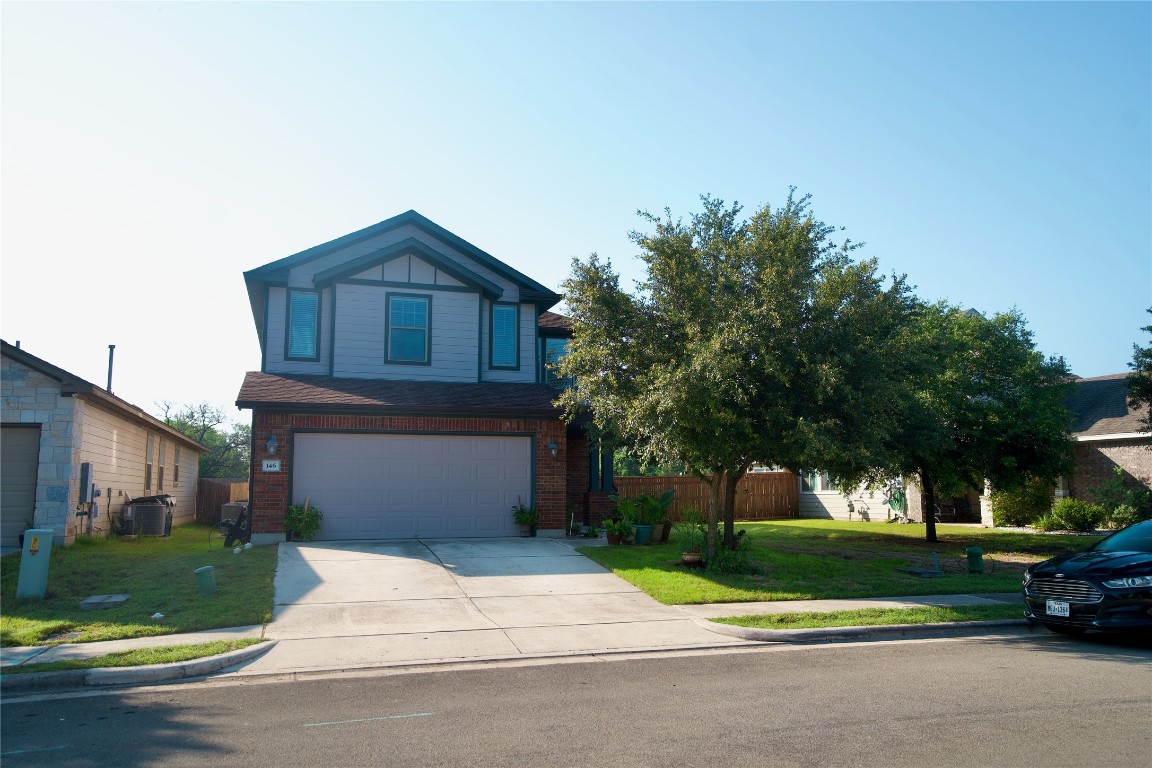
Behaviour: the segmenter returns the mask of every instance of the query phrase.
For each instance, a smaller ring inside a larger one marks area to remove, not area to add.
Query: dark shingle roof
[[[237,407],[288,410],[365,411],[385,411],[396,414],[527,416],[558,417],[561,412],[551,404],[559,392],[548,384],[500,383],[496,382],[460,383],[350,379],[325,376],[290,375],[248,372],[236,401]]]
[[[1130,408],[1127,404],[1127,374],[1117,374],[1108,376],[1080,379],[1068,402],[1068,406],[1074,417],[1071,433],[1076,436],[1124,434],[1147,432],[1147,427],[1143,422],[1144,410]]]
[[[538,322],[538,326],[541,330],[560,331],[571,332],[572,322],[569,317],[549,311],[545,311],[540,314]]]

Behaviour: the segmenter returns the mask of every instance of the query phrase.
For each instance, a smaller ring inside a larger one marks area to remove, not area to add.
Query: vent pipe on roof
[[[109,351],[107,381],[107,386],[106,388],[109,394],[112,394],[112,383],[113,363],[115,344],[108,344]]]

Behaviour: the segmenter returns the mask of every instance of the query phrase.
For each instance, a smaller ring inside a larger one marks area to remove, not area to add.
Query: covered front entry
[[[319,540],[382,539],[515,536],[516,532],[510,508],[517,503],[532,504],[533,470],[533,439],[525,435],[465,435],[296,432],[293,439],[291,500],[298,505],[306,500],[324,513]]]

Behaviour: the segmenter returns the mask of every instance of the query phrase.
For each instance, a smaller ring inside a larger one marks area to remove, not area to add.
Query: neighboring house
[[[1152,490],[1152,436],[1143,420],[1143,410],[1128,407],[1127,373],[1108,376],[1080,379],[1067,404],[1073,418],[1070,434],[1073,444],[1074,473],[1062,479],[1055,493],[1057,498],[1069,496],[1094,501],[1092,491],[1112,476],[1116,467],[1121,467],[1126,485]],[[862,509],[866,519],[887,519],[882,494],[859,490],[845,496],[824,474],[810,473],[801,477],[800,512],[802,517],[849,519],[850,501],[854,519],[859,519]],[[991,527],[992,519],[987,496],[968,488],[964,496],[940,501],[941,519],[945,522],[980,522]],[[908,489],[907,507],[911,518],[920,519],[920,490],[913,483]]]
[[[109,514],[119,515],[127,499],[168,493],[174,498],[173,523],[189,522],[194,518],[199,456],[206,448],[121,398],[6,342],[2,342],[0,434],[2,438],[0,493],[0,546],[17,546],[19,534],[28,526],[54,529],[56,536],[69,543],[77,531],[87,532],[90,518],[76,514],[94,507],[91,524],[94,533],[110,532]],[[94,498],[82,492],[81,477],[100,492]]]
[[[1091,500],[1091,490],[1113,475],[1115,467],[1121,467],[1126,485],[1134,487],[1152,488],[1152,433],[1148,432],[1143,409],[1129,408],[1127,400],[1127,373],[1080,380],[1068,404],[1075,417],[1071,433],[1074,442],[1074,471],[1060,490],[1061,494]]]
[[[538,508],[542,535],[562,535],[569,510],[581,519],[606,509],[611,483],[611,454],[590,446],[580,424],[566,425],[554,405],[558,385],[545,363],[562,355],[571,330],[566,319],[548,311],[563,297],[412,210],[388,220],[244,273],[262,353],[261,371],[247,373],[236,406],[252,410],[253,468],[250,496],[254,542],[283,540],[286,507],[306,501],[322,511],[321,540],[515,535],[511,506],[520,503]]]

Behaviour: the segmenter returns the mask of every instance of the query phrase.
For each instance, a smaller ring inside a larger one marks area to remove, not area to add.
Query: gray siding
[[[318,361],[285,360],[285,339],[287,319],[286,303],[287,299],[287,289],[283,287],[270,287],[268,295],[268,308],[264,370],[271,373],[293,373],[319,375],[329,374],[329,359],[332,291],[328,289],[322,290],[320,298],[320,316],[318,346],[319,352]]]
[[[520,370],[493,369],[489,367],[490,357],[489,350],[491,338],[490,333],[491,312],[489,303],[485,301],[482,325],[482,354],[483,368],[482,381],[532,383],[536,382],[536,321],[535,308],[528,304],[521,304],[519,311],[519,350]]]
[[[411,293],[431,296],[431,365],[390,364],[386,363],[386,297],[388,293],[405,292],[402,288],[379,286],[337,284],[336,289],[336,326],[338,330],[333,361],[333,375],[340,377],[475,382],[477,369],[477,349],[476,322],[479,310],[479,295],[455,291],[440,291],[414,288]]]

